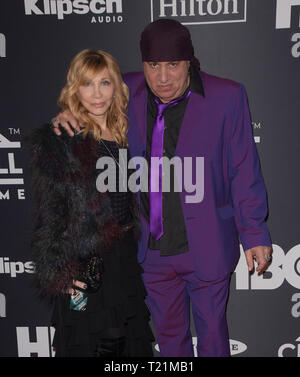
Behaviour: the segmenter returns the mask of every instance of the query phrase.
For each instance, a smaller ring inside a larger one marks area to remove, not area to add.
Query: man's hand
[[[271,256],[272,252],[272,248],[267,246],[257,246],[252,248],[245,251],[245,255],[249,270],[251,273],[254,269],[254,260],[256,261],[258,265],[256,269],[258,273],[258,275],[260,275],[265,271],[266,271],[269,266],[270,265],[272,260]]]
[[[63,127],[67,132],[70,136],[74,136],[74,132],[70,126],[69,122],[73,128],[74,129],[78,131],[80,130],[80,127],[78,123],[69,110],[65,110],[57,115],[56,117],[52,119],[52,123],[54,131],[58,136],[61,135],[61,131],[59,129],[59,125]]]

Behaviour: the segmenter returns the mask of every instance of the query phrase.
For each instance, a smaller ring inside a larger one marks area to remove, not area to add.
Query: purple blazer
[[[178,141],[175,155],[181,157],[204,157],[204,197],[200,203],[186,203],[186,195],[191,195],[183,190],[180,194],[181,202],[187,233],[189,248],[194,250],[194,262],[200,278],[207,281],[217,279],[234,270],[240,255],[239,241],[245,250],[260,245],[272,246],[265,220],[267,213],[267,202],[265,186],[260,168],[259,159],[253,137],[247,98],[244,87],[238,83],[200,72],[204,89],[205,97],[195,93],[191,94],[185,113]],[[146,148],[147,106],[147,93],[144,74],[140,72],[124,74],[124,79],[130,90],[129,115],[129,129],[128,134],[131,156],[144,156]],[[149,234],[149,224],[141,215],[142,235],[139,245],[138,259],[140,263],[145,259]],[[197,164],[193,163],[193,177]]]

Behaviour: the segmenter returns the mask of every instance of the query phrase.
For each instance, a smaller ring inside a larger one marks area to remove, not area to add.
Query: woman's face
[[[97,119],[106,119],[107,112],[113,100],[114,92],[114,86],[109,74],[108,70],[109,69],[105,68],[99,72],[89,81],[84,82],[83,84],[79,86],[77,93],[78,98],[81,103],[91,115]]]

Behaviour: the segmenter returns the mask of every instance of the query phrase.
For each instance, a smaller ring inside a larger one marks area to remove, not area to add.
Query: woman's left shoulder
[[[33,130],[28,139],[30,149],[31,161],[31,166],[36,169],[40,169],[40,170],[45,172],[52,171],[63,168],[68,162],[68,151],[70,143],[72,143],[71,137],[64,134],[57,136],[52,129],[51,125],[47,124],[43,124],[43,125]]]

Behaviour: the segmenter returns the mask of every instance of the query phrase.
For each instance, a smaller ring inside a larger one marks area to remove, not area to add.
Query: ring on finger
[[[51,123],[53,127],[54,127],[58,127],[58,123],[57,126],[55,124],[55,122],[59,123],[57,119],[57,117],[56,119],[55,117],[51,119]]]
[[[264,258],[265,256],[265,261],[268,263],[272,261],[272,256],[270,255],[265,255]]]

